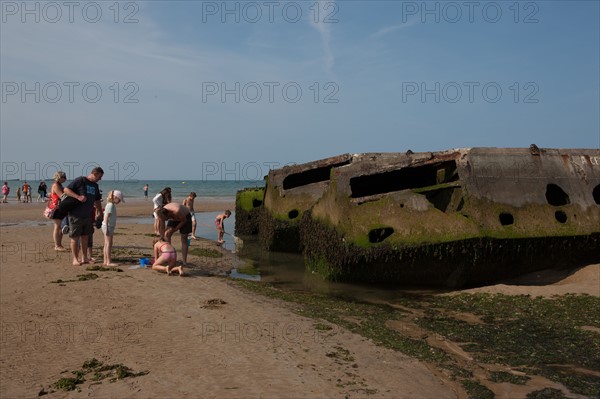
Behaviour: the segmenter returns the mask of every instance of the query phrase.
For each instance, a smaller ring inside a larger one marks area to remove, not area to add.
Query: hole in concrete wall
[[[447,189],[437,190],[425,193],[425,195],[428,201],[433,204],[435,208],[443,212],[446,212],[451,201],[454,188]]]
[[[567,222],[567,218],[568,220],[566,213],[562,211],[556,211],[555,214],[555,218],[558,222],[563,223],[563,224]]]
[[[338,167],[350,164],[350,161],[347,161],[319,168],[311,169],[303,172],[287,175],[283,181],[283,189],[286,190],[311,184],[330,180],[330,174],[332,168]]]
[[[555,184],[548,184],[546,191],[546,197],[547,201],[550,205],[557,206],[561,206],[569,204],[570,200],[568,195],[562,188]]]
[[[253,208],[255,208],[260,207],[262,204],[262,200],[255,199],[254,198],[252,202]]]
[[[371,230],[368,235],[369,237],[369,242],[372,243],[378,243],[383,241],[387,238],[394,233],[394,229],[390,227],[386,227],[384,228],[379,228]]]
[[[600,205],[600,184],[593,189],[593,196],[595,203]]]
[[[290,219],[294,219],[298,217],[299,215],[299,211],[295,209],[290,211],[289,210],[288,217]]]
[[[458,180],[458,175],[456,169],[456,163],[453,159],[452,161],[439,162],[416,167],[408,167],[397,170],[375,174],[355,177],[350,179],[351,197],[358,198],[367,196],[387,193],[401,190],[426,187]]]
[[[505,226],[508,225],[512,225],[514,222],[514,218],[512,214],[511,213],[503,212],[499,214],[499,220],[501,224],[501,225]]]

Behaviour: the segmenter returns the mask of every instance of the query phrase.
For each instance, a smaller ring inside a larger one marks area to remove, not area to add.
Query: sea
[[[119,190],[123,193],[125,201],[129,200],[142,200],[144,196],[143,188],[146,183],[149,187],[148,196],[150,201],[158,192],[167,187],[171,188],[173,202],[179,203],[192,192],[197,193],[196,204],[200,204],[203,200],[212,201],[234,201],[237,191],[248,188],[264,187],[264,180],[252,181],[247,180],[233,181],[199,180],[124,180],[117,181],[107,180],[100,180],[99,186],[104,198],[112,190]],[[212,240],[217,240],[217,232],[214,226],[214,218],[225,210],[218,212],[196,212],[197,226],[195,235]],[[124,217],[119,220],[128,223],[153,224],[154,219],[151,213],[150,205],[147,217],[128,218]],[[226,230],[234,235],[235,213],[231,208],[232,215],[225,223]],[[235,250],[235,241],[231,235],[225,235],[225,249]]]
[[[148,195],[150,199],[166,187],[170,187],[172,191],[172,197],[175,202],[180,202],[191,192],[196,192],[199,202],[203,199],[210,200],[234,200],[236,195],[237,191],[247,188],[264,187],[264,180],[257,181],[247,180],[240,180],[238,181],[232,180],[225,181],[215,180],[119,180],[101,180],[99,183],[100,189],[103,193],[103,198],[110,190],[120,190],[124,196],[126,202],[127,198],[136,199],[144,199],[143,186],[148,183],[149,189]]]

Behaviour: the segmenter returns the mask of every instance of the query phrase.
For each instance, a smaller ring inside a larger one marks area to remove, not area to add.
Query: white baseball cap
[[[122,202],[124,202],[124,199],[121,191],[117,190],[114,190],[113,192],[113,196],[117,198]]]

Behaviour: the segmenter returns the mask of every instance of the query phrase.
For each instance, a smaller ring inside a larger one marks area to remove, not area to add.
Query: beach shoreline
[[[0,209],[0,239],[2,246],[0,269],[0,317],[2,336],[0,343],[0,397],[22,398],[36,396],[41,392],[50,399],[88,396],[148,398],[177,397],[252,398],[256,397],[333,398],[358,397],[381,398],[466,398],[464,389],[452,378],[431,364],[379,345],[339,325],[297,314],[294,305],[242,289],[225,277],[241,260],[206,238],[193,242],[185,278],[135,267],[140,257],[151,257],[152,225],[117,222],[113,255],[122,272],[95,270],[71,265],[70,253],[53,251],[52,228],[41,215],[44,203],[29,204],[1,204]],[[600,265],[591,265],[567,276],[532,276],[521,284],[502,284],[466,291],[545,296],[585,293],[600,296]],[[114,382],[93,381],[91,375],[73,391],[62,391],[52,386],[58,379],[70,377],[92,358],[110,364],[122,364],[143,375]],[[149,216],[150,201],[126,201],[118,206],[119,217]],[[234,207],[232,202],[211,202],[199,200],[197,209],[208,212],[223,210],[223,206]],[[96,232],[94,255],[101,258],[102,235]],[[535,380],[543,386],[559,386],[551,382]],[[180,252],[180,240],[174,240],[174,247]],[[22,220],[39,221],[26,225],[19,224]],[[507,399],[514,392],[504,387]],[[402,334],[412,333],[403,327]]]
[[[48,220],[41,215],[47,203],[34,201],[30,203],[20,203],[15,201],[0,205],[0,223],[36,222],[34,221],[47,222]],[[118,213],[119,217],[152,217],[153,205],[151,200],[146,200],[142,198],[125,198],[125,202],[118,205]],[[198,197],[195,202],[194,207],[196,212],[219,212],[228,209],[235,211],[235,198],[219,198],[221,199]],[[103,206],[106,204],[104,200]]]

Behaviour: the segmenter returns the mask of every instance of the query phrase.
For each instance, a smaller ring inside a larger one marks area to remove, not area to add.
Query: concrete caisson
[[[403,283],[409,285],[465,286],[486,283],[499,279],[549,267],[572,267],[600,261],[600,149],[541,149],[533,145],[529,148],[467,148],[425,153],[375,153],[346,155],[273,171],[268,175],[258,232],[266,249],[302,251],[308,267],[331,279],[342,280]]]

